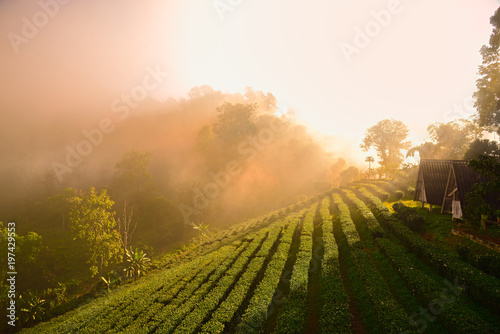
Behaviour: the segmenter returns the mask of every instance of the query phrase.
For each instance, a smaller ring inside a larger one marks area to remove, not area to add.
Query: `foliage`
[[[447,330],[453,333],[494,333],[498,330],[493,326],[479,317],[476,312],[468,307],[465,298],[460,294],[464,291],[458,287],[449,292],[449,286],[435,280],[424,271],[405,248],[396,244],[385,238],[379,238],[376,242],[382,250],[398,270],[402,278],[404,279],[423,305],[431,305],[438,302],[442,303],[443,307],[443,312],[436,314],[442,322]],[[421,325],[415,324],[419,327],[418,332],[422,332],[429,326],[427,321],[421,322],[420,320]],[[444,303],[443,290],[449,294],[453,294],[453,298],[446,298],[447,303]],[[466,292],[469,287],[467,285]]]
[[[212,125],[214,132],[225,144],[238,144],[248,136],[254,134],[257,129],[255,123],[254,124],[255,113],[257,106],[253,104],[239,104],[241,103],[234,104],[226,102],[217,108],[218,116],[218,122]]]
[[[281,311],[278,315],[275,332],[278,333],[292,333],[303,332],[306,322],[309,271],[310,263],[312,259],[313,251],[313,245],[312,234],[314,229],[313,224],[314,217],[317,205],[313,205],[302,221],[302,229],[300,237],[300,242],[299,249],[290,279],[290,292],[283,306]]]
[[[461,159],[469,147],[470,143],[481,136],[482,131],[476,124],[469,120],[464,119],[460,119],[445,123],[437,122],[428,126],[427,131],[432,141],[430,142],[425,142],[418,146],[411,148],[407,153],[407,157],[412,156],[418,151],[421,159]]]
[[[116,163],[112,191],[113,189],[114,198],[121,200],[129,200],[132,205],[142,202],[154,189],[155,185],[152,174],[148,169],[151,162],[152,153],[146,152],[142,153],[134,150],[130,150],[125,153],[120,161]]]
[[[410,147],[410,142],[405,141],[409,133],[409,131],[405,124],[400,121],[387,119],[379,122],[374,126],[370,127],[367,131],[363,142],[360,146],[364,151],[368,151],[372,146],[376,149],[379,159],[379,163],[385,170],[385,172],[392,172],[398,169],[404,157],[401,151]]]
[[[494,276],[500,279],[500,254],[496,252],[492,251],[487,252],[483,253],[472,252],[468,245],[463,243],[459,243],[456,247],[456,251],[460,258],[460,259],[469,263],[475,267],[478,268],[486,273]]]
[[[489,215],[493,213],[490,204],[493,201],[499,201],[500,187],[500,163],[496,158],[489,156],[482,155],[475,159],[474,159],[469,162],[469,166],[473,168],[476,173],[483,175],[489,178],[489,182],[482,182],[474,184],[466,195],[466,202],[467,204],[464,211],[464,215],[468,220],[476,221],[480,215]],[[492,199],[487,203],[487,198]]]
[[[463,159],[466,160],[476,159],[481,155],[496,156],[500,156],[499,145],[497,142],[486,139],[476,139],[470,144],[469,148],[465,153]]]
[[[350,183],[357,179],[359,175],[359,169],[353,166],[351,166],[341,172],[340,174],[341,180],[342,178],[341,185],[345,185]]]
[[[208,154],[212,153],[214,144],[214,137],[212,129],[213,128],[209,125],[204,125],[199,131],[196,138],[196,149],[200,151],[201,152]]]
[[[333,200],[338,210],[340,223],[345,238],[339,238],[339,249],[348,248],[353,260],[353,265],[358,273],[359,277],[365,288],[368,299],[370,301],[369,305],[373,305],[378,322],[381,328],[387,332],[400,332],[408,329],[407,315],[400,307],[388,288],[387,284],[370,259],[368,253],[364,251],[360,237],[355,225],[351,217],[349,208],[343,201],[339,194],[333,194]],[[370,212],[371,217],[375,220],[373,216]],[[357,207],[361,209],[362,205]]]
[[[84,241],[90,254],[88,261],[92,278],[99,273],[102,277],[103,268],[115,263],[119,263],[122,257],[121,250],[120,236],[116,228],[116,223],[114,219],[114,212],[110,211],[114,203],[107,194],[106,190],[102,190],[99,194],[92,186],[88,192],[75,197],[71,199],[70,222],[71,229],[75,237]]]
[[[425,223],[424,219],[415,209],[408,207],[401,203],[394,203],[392,207],[396,212],[398,219],[402,221],[409,228],[414,231],[421,232],[423,229]],[[400,199],[405,195],[403,194]]]
[[[203,224],[203,222],[197,225],[196,223],[192,222],[191,223],[192,228],[198,231],[203,239],[205,238],[209,238],[211,235],[208,224]]]
[[[294,233],[298,223],[298,219],[292,219],[282,237],[282,240],[278,246],[276,252],[271,259],[262,279],[255,290],[247,308],[243,315],[240,323],[236,330],[241,333],[259,333],[262,325],[267,318],[269,308],[272,304],[274,295],[287,260],[287,255],[289,252]]]
[[[457,286],[458,296],[452,291],[447,292],[446,297],[452,297],[440,314],[432,314],[439,320],[429,325],[442,324],[444,328],[436,326],[433,332],[480,333],[497,333],[497,321],[491,319],[486,307],[491,307],[496,312],[495,304],[498,297],[498,280],[460,261],[457,255],[421,239],[394,218],[380,200],[361,186],[354,191],[346,190],[333,194],[334,205],[330,206],[330,192],[319,198],[306,210],[302,210],[305,204],[296,205],[282,221],[280,212],[270,213],[224,230],[199,244],[189,261],[172,263],[169,268],[143,277],[127,287],[116,289],[73,312],[26,330],[26,333],[59,333],[76,332],[89,333],[120,332],[131,333],[148,332],[205,333],[244,332],[257,333],[265,331],[271,315],[277,313],[275,332],[297,333],[303,331],[310,299],[316,297],[318,329],[326,333],[348,333],[352,331],[350,303],[357,309],[365,326],[375,333],[410,331],[416,332],[420,323],[408,322],[410,312],[417,312],[421,306],[434,305],[435,300],[442,300],[441,293],[448,286],[440,275],[466,286],[464,291]],[[310,270],[319,270],[317,293],[309,291],[311,274]],[[281,291],[279,284],[288,269],[292,269],[287,291]],[[477,267],[491,268],[492,261],[482,258],[477,260]],[[467,296],[471,296],[483,306],[471,303]],[[402,298],[417,298],[413,304]],[[375,215],[369,210],[368,204],[373,205]],[[290,261],[296,251],[295,262]],[[288,300],[281,298],[284,292]]]
[[[134,252],[132,249],[126,251],[126,258],[127,266],[124,270],[126,274],[126,276],[131,278],[134,277],[139,277],[145,273],[151,260],[147,257],[143,250],[136,248]]]
[[[493,27],[493,31],[490,37],[489,45],[484,45],[481,49],[481,53],[483,60],[478,73],[480,77],[476,82],[477,89],[474,95],[475,101],[474,105],[478,112],[477,117],[480,126],[491,127],[500,134],[500,59],[499,55],[500,39],[500,7],[489,20]]]
[[[22,316],[21,320],[23,324],[25,324],[40,320],[42,319],[45,313],[45,301],[42,297],[31,291],[29,291],[23,295],[19,295],[20,303],[20,309]]]
[[[332,217],[330,214],[330,202],[328,198],[321,200],[320,207],[321,229],[324,248],[324,253],[321,262],[321,273],[320,277],[322,301],[323,306],[320,317],[320,325],[323,333],[351,333],[351,325],[349,309],[349,300],[342,282],[339,257],[339,251],[333,233],[333,226]]]
[[[102,276],[100,277],[106,286],[108,292],[116,285],[118,285],[121,281],[121,276],[113,270],[108,273],[107,278]]]
[[[361,189],[362,197],[374,205],[375,209],[386,228],[393,232],[403,243],[407,248],[442,275],[451,280],[459,279],[461,283],[467,286],[466,293],[478,301],[492,308],[498,312],[500,309],[500,284],[498,280],[486,274],[480,270],[472,266],[457,259],[456,255],[434,244],[430,243],[419,237],[393,217],[393,216],[380,200],[367,192]]]

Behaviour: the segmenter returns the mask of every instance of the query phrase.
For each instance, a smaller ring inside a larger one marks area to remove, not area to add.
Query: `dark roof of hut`
[[[463,160],[448,160],[426,159],[421,159],[419,167],[417,182],[414,200],[419,200],[420,193],[422,190],[421,182],[423,181],[423,186],[426,196],[426,202],[435,205],[442,205],[445,189],[452,164],[463,165],[467,166],[467,161]]]
[[[474,184],[482,182],[488,182],[489,180],[488,178],[482,175],[475,172],[472,168],[467,165],[461,164],[455,164],[455,162],[452,166],[455,177],[456,185],[458,189],[458,193],[461,204],[464,205],[465,201],[465,196],[466,194]]]

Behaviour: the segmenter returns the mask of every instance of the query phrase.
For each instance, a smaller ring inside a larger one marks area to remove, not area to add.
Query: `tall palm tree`
[[[371,163],[375,162],[375,160],[372,156],[368,156],[365,160],[365,162],[368,162],[369,164],[369,170],[368,170],[369,172],[370,178],[372,173],[371,170]]]

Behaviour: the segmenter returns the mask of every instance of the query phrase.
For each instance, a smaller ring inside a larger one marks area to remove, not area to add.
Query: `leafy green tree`
[[[254,134],[257,129],[254,122],[255,118],[255,111],[257,107],[255,104],[239,104],[241,103],[234,104],[226,102],[217,108],[218,116],[218,122],[213,125],[214,132],[224,143],[233,145],[234,144],[238,144],[248,136]]]
[[[111,210],[114,203],[107,194],[106,189],[98,193],[93,187],[86,193],[75,197],[71,199],[72,206],[70,212],[70,225],[75,237],[84,241],[89,255],[88,264],[89,264],[92,277],[99,273],[102,277],[103,268],[115,263],[119,263],[122,257],[120,236],[116,228],[116,223],[114,218],[114,214]]]
[[[466,152],[463,159],[465,160],[469,160],[477,158],[481,155],[494,156],[499,156],[500,152],[499,151],[499,145],[497,142],[486,139],[477,139],[471,143],[469,148]]]
[[[35,232],[29,232],[23,235],[13,231],[12,227],[7,224],[0,223],[0,249],[4,251],[5,256],[0,257],[0,277],[4,277],[8,271],[8,261],[7,252],[15,254],[15,266],[16,270],[19,274],[16,284],[17,291],[25,291],[33,287],[42,288],[47,284],[45,278],[49,269],[46,265],[42,258],[46,250],[42,242],[42,237]],[[8,249],[9,237],[15,238],[15,249]]]
[[[409,131],[405,124],[403,122],[392,119],[387,119],[379,122],[368,129],[361,145],[360,146],[364,151],[368,151],[372,147],[376,149],[379,160],[379,164],[383,167],[386,172],[394,172],[401,164],[404,157],[402,150],[408,149],[410,146],[410,142],[406,141]]]
[[[490,37],[489,45],[484,45],[480,50],[483,60],[478,73],[480,77],[476,82],[477,91],[474,94],[475,102],[475,106],[478,112],[477,117],[480,126],[487,127],[493,127],[500,135],[500,48],[500,7],[489,20],[493,27],[493,31]]]
[[[476,219],[483,214],[491,214],[492,209],[485,199],[487,198],[498,203],[500,200],[498,194],[500,194],[500,162],[497,158],[489,156],[482,155],[475,159],[474,159],[469,162],[469,166],[473,168],[476,172],[489,178],[489,182],[482,182],[474,184],[466,195],[466,207],[464,212],[466,219]]]

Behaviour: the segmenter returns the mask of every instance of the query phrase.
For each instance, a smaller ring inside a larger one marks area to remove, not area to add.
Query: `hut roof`
[[[467,165],[461,164],[455,164],[455,162],[452,166],[459,197],[462,207],[464,206],[465,202],[465,196],[466,194],[474,184],[482,182],[488,182],[489,180],[488,178],[482,175],[475,172],[472,168]]]
[[[425,202],[435,205],[442,205],[443,200],[451,167],[454,164],[467,166],[467,161],[463,160],[448,160],[426,159],[421,159],[419,167],[417,182],[414,199],[418,201],[421,197],[421,192],[425,192]]]

